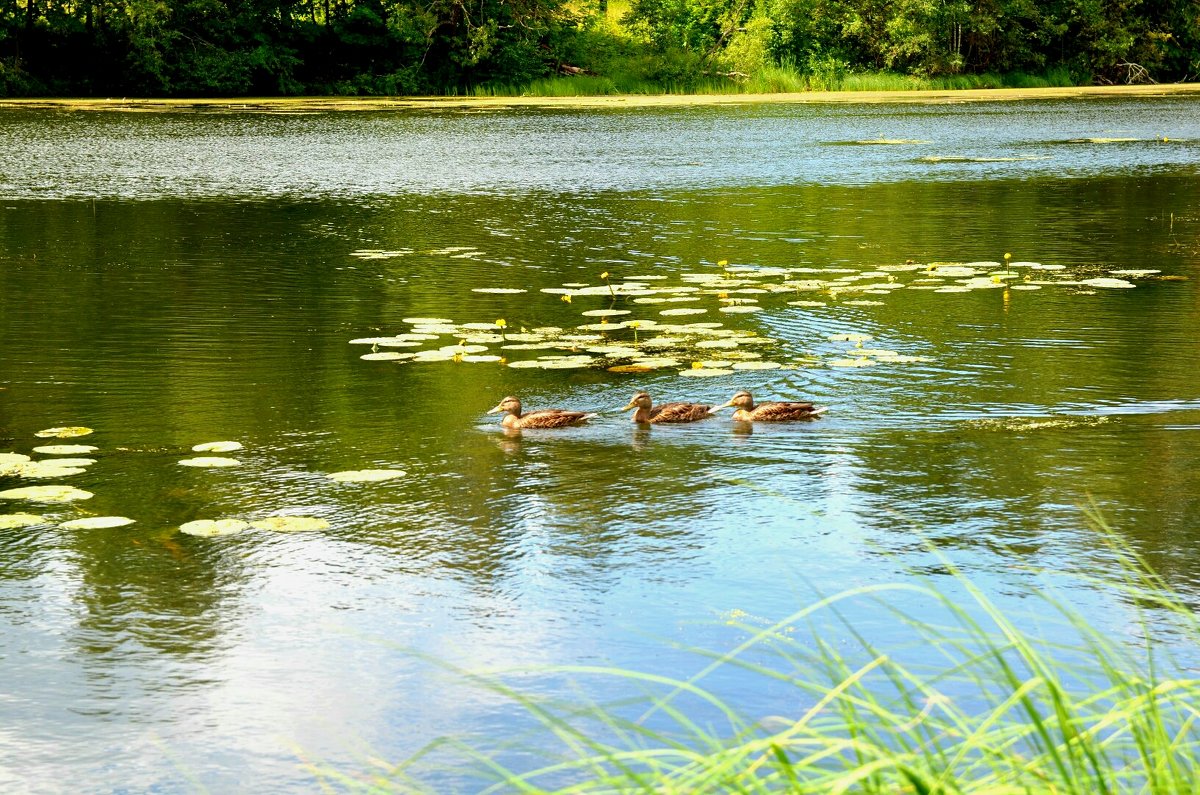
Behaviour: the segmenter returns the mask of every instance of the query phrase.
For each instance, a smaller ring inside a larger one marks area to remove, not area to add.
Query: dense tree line
[[[0,95],[163,96],[330,94],[407,94],[459,92],[486,85],[519,85],[553,73],[620,73],[652,83],[682,87],[704,75],[739,76],[774,66],[826,77],[856,70],[877,70],[924,76],[1065,70],[1078,82],[1175,81],[1200,74],[1200,0],[677,0],[635,0],[618,14],[603,0],[0,0]]]

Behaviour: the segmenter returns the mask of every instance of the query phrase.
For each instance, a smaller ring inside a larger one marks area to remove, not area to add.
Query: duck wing
[[[595,413],[557,409],[545,409],[528,412],[520,417],[519,426],[525,428],[554,428],[574,425],[596,416]]]
[[[667,423],[690,422],[695,421],[709,417],[710,405],[681,402],[670,402],[653,407],[650,412],[649,423]]]
[[[791,401],[792,402],[769,402],[760,404],[753,409],[752,418],[757,421],[782,421],[814,418],[825,410],[819,409],[811,403]]]

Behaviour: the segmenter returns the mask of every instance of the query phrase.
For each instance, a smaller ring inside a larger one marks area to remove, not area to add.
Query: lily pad
[[[481,363],[498,362],[502,360],[501,356],[489,354],[468,354],[460,357],[459,361],[469,363]]]
[[[88,435],[94,432],[93,429],[81,426],[71,426],[69,427],[57,427],[45,429],[37,432],[33,435],[40,438],[68,438]]]
[[[500,294],[517,294],[527,292],[527,290],[523,288],[472,288],[473,292],[481,293]]]
[[[186,534],[199,537],[212,537],[230,535],[240,533],[250,528],[250,523],[236,519],[223,519],[221,520],[197,520],[186,523],[180,526],[180,531]]]
[[[740,361],[732,363],[731,367],[735,370],[767,370],[778,369],[782,367],[781,363],[770,361]]]
[[[12,529],[45,524],[47,523],[44,517],[27,513],[17,513],[13,514],[0,515],[0,530]]]
[[[231,452],[243,449],[243,445],[239,442],[235,441],[218,441],[213,442],[198,444],[190,448],[195,452],[207,452],[222,453]]]
[[[91,517],[63,522],[58,526],[63,529],[72,530],[106,529],[134,524],[136,520],[119,516],[104,516],[102,517]]]
[[[32,486],[12,489],[0,492],[0,499],[22,499],[35,502],[50,503],[58,503],[90,499],[94,494],[74,487],[61,485],[47,485],[45,486]]]
[[[829,366],[846,368],[871,366],[876,364],[875,360],[865,357],[852,359],[850,358],[843,358],[831,360],[828,363]]]
[[[1156,274],[1161,273],[1161,270],[1155,269],[1123,269],[1119,270],[1112,270],[1108,272],[1115,276],[1123,276],[1136,278],[1139,277],[1144,277]]]
[[[599,309],[597,310],[588,310],[581,313],[583,316],[594,317],[608,317],[632,314],[631,310],[605,309]]]
[[[861,333],[838,333],[828,335],[827,339],[831,341],[866,342],[873,339],[872,335]]]
[[[250,525],[255,528],[261,530],[286,533],[297,532],[316,531],[329,528],[329,522],[323,518],[302,516],[276,516],[263,519],[251,521]]]
[[[1081,281],[1082,284],[1094,287],[1111,288],[1132,288],[1136,286],[1132,283],[1123,279],[1113,278],[1094,278]]]
[[[14,473],[23,478],[38,479],[52,479],[72,476],[84,473],[86,470],[82,468],[60,466],[53,460],[42,462],[28,462],[17,466]]]
[[[375,352],[362,355],[360,359],[368,361],[395,361],[413,358],[413,354],[402,353],[398,352]]]
[[[73,468],[86,467],[96,463],[96,459],[90,458],[63,458],[59,459],[51,459],[38,462],[44,464],[50,464],[61,467],[68,468]]]
[[[689,377],[714,377],[735,374],[732,369],[700,367],[702,368],[694,368],[680,371],[679,375]]]
[[[402,319],[402,322],[417,326],[429,326],[453,324],[453,320],[442,318],[420,317],[407,317]]]
[[[659,314],[663,316],[674,316],[697,315],[707,313],[707,310],[702,308],[673,308],[673,309],[660,310]]]
[[[201,468],[215,468],[240,466],[241,462],[236,459],[221,457],[197,457],[189,459],[185,459],[178,462],[180,465]]]
[[[342,471],[326,475],[329,479],[338,482],[373,482],[387,480],[406,476],[406,471],[394,469],[367,469],[363,470]]]
[[[886,303],[876,300],[854,300],[842,302],[845,304],[843,305],[854,306],[884,306]]]
[[[16,453],[0,453],[0,468],[12,465],[17,465],[25,463],[31,460],[30,456]]]

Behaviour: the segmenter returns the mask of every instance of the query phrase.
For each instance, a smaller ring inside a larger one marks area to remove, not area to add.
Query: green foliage
[[[855,87],[865,81],[921,86],[924,79],[951,85],[1027,85],[1039,83],[1169,81],[1200,75],[1200,6],[1193,0],[981,0],[627,0],[606,4],[561,0],[426,0],[85,0],[79,3],[14,0],[0,4],[0,96],[45,94],[187,96],[229,95],[470,93],[822,90]],[[554,76],[561,70],[586,79]]]

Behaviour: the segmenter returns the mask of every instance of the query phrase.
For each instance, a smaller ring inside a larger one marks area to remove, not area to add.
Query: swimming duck
[[[749,391],[740,390],[728,402],[710,409],[710,413],[714,413],[726,407],[733,406],[737,408],[732,417],[734,421],[788,421],[814,419],[825,411],[827,407],[816,407],[810,402],[767,402],[756,405]]]
[[[556,428],[580,424],[598,414],[560,409],[550,409],[536,410],[523,413],[520,400],[514,396],[507,396],[494,408],[488,411],[487,414],[506,413],[501,423],[503,427],[516,429],[525,428]]]
[[[710,416],[710,405],[681,402],[673,402],[652,406],[652,399],[646,391],[639,391],[633,395],[629,403],[621,410],[625,411],[636,408],[633,418],[634,423],[677,423],[697,421]]]

